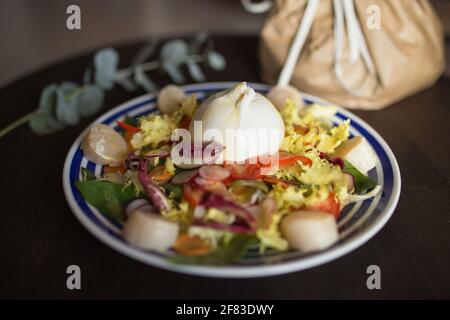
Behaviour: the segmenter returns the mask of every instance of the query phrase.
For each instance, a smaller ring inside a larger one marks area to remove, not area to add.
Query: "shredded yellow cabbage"
[[[144,188],[141,183],[138,176],[138,172],[129,170],[125,172],[123,176],[125,183],[124,182],[124,187],[132,186],[134,187],[136,198],[140,194],[144,192]]]
[[[175,169],[176,170],[174,165],[170,157],[167,157],[165,163],[165,171],[166,171],[172,175],[176,174],[175,173]]]
[[[226,233],[227,232],[206,227],[198,226],[190,226],[188,232],[189,235],[193,236],[197,236],[207,242],[211,247],[215,248],[221,241],[224,237]]]
[[[191,211],[188,203],[183,201],[177,205],[172,199],[168,199],[171,205],[172,209],[166,211],[162,213],[165,217],[169,219],[169,220],[181,222],[185,224],[187,224],[191,223],[192,217],[192,211]]]
[[[235,216],[233,215],[228,214],[225,212],[221,210],[214,208],[209,208],[206,213],[204,217],[205,222],[206,221],[213,221],[222,224],[231,224],[235,221]]]
[[[316,148],[319,151],[332,154],[338,146],[348,139],[349,135],[350,120],[346,120],[337,126],[328,131],[327,133],[322,135],[319,143]]]
[[[195,94],[192,95],[190,95],[182,104],[180,109],[183,114],[184,115],[188,116],[192,119],[198,107],[197,98]]]
[[[259,229],[256,234],[258,238],[261,242],[260,248],[260,252],[263,253],[267,248],[271,248],[282,251],[287,250],[288,246],[288,243],[282,236],[278,226],[284,214],[277,213],[273,215],[271,225],[266,229]]]
[[[295,124],[299,125],[300,124],[302,123],[302,120],[299,114],[299,112],[297,106],[289,99],[288,98],[284,107],[280,112],[280,113],[285,125],[285,127],[289,127]]]
[[[280,150],[296,154],[302,154],[313,147],[322,152],[331,153],[342,143],[348,139],[349,135],[349,120],[345,121],[338,126],[328,129],[331,117],[337,110],[331,106],[325,106],[313,105],[304,109],[300,113],[292,102],[288,100],[285,106],[281,112],[282,117],[285,122],[286,132]],[[296,132],[296,126],[302,128],[305,132]]]
[[[133,135],[133,136],[130,142],[133,148],[137,149],[148,146],[155,148],[162,142],[169,142],[172,133],[178,126],[184,115],[186,115],[192,118],[198,106],[196,95],[191,95],[184,101],[179,109],[171,115],[163,114],[150,114],[139,119],[139,127],[141,131]]]
[[[146,116],[139,119],[140,123],[139,128],[140,126],[141,131],[133,135],[133,136],[130,142],[133,148],[136,149],[146,146],[151,146],[149,147],[155,148],[162,142],[166,142],[170,141],[171,134],[177,127],[177,125],[170,116],[166,115],[160,115],[152,114],[147,116]]]

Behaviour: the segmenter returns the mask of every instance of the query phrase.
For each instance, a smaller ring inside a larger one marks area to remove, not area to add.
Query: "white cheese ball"
[[[222,144],[225,148],[223,156],[223,160],[232,162],[243,161],[247,159],[265,155],[271,155],[278,152],[284,137],[285,130],[284,123],[278,111],[269,100],[249,87],[243,82],[233,88],[214,95],[203,102],[194,116],[190,129],[195,141],[216,141]],[[198,122],[201,121],[201,129]]]

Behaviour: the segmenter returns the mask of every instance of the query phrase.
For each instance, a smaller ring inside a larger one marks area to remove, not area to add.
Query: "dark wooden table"
[[[402,175],[402,190],[399,204],[390,221],[374,238],[357,250],[331,263],[305,271],[275,277],[239,280],[204,278],[172,273],[148,266],[121,255],[95,239],[76,219],[67,205],[62,188],[62,172],[64,159],[73,141],[94,118],[87,119],[77,126],[51,136],[36,136],[25,126],[0,140],[0,298],[171,298],[175,299],[202,298],[272,298],[276,299],[333,298],[353,299],[358,298],[450,298],[450,142],[450,80],[441,78],[435,86],[387,109],[375,112],[355,112],[371,125],[385,138],[397,157]],[[0,90],[0,128],[37,107],[40,92],[46,84],[68,80],[81,81],[83,70],[91,63],[92,55],[88,55],[60,63],[33,74]],[[258,70],[256,37],[217,37],[216,48],[225,54],[229,65],[225,72],[208,71],[209,81],[260,81]],[[82,272],[82,290],[69,291],[66,287],[66,267],[72,264],[80,265]],[[381,267],[381,290],[368,290],[366,286],[366,268],[373,263]],[[143,92],[130,93],[118,88],[108,94],[105,111]],[[119,47],[122,65],[126,66],[139,48],[139,43]],[[162,85],[170,81],[162,77],[157,80]]]

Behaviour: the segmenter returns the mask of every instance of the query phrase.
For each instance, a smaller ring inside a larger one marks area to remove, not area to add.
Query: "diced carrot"
[[[285,188],[289,187],[290,183],[289,183],[285,181],[284,180],[269,176],[263,176],[262,178],[264,182],[271,184],[276,184],[280,183],[283,188]]]
[[[127,171],[125,170],[127,170],[123,164],[117,167],[104,166],[103,169],[103,173],[115,173],[115,172],[123,174]]]
[[[172,248],[179,253],[186,256],[199,256],[207,254],[211,251],[211,247],[203,240],[197,236],[190,236],[186,234],[181,234],[177,239],[175,243]]]
[[[196,189],[192,188],[189,184],[185,184],[184,186],[183,195],[183,199],[187,202],[193,207],[197,206],[200,202],[203,196],[204,192],[204,191],[200,189]]]
[[[168,181],[172,178],[173,175],[169,172],[166,170],[165,166],[161,165],[152,169],[149,173],[150,178],[156,183],[164,183]]]
[[[303,135],[308,133],[309,132],[309,128],[298,125],[295,125],[294,123],[293,128],[295,132]]]

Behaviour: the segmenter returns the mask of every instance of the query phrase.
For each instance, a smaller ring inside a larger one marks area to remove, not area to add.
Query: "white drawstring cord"
[[[358,21],[355,11],[353,0],[335,0],[333,1],[335,15],[334,34],[335,57],[334,66],[334,70],[336,78],[339,83],[346,91],[355,96],[363,96],[364,94],[358,90],[352,89],[345,84],[342,66],[344,35],[344,19],[347,26],[347,34],[349,46],[349,62],[354,63],[361,57],[367,69],[371,75],[375,74],[375,68],[371,57],[363,34]]]
[[[344,83],[344,77],[342,68],[344,36],[344,30],[346,25],[349,48],[349,59],[350,63],[356,63],[360,57],[371,75],[375,74],[376,70],[359,23],[354,6],[354,0],[333,0],[334,14],[335,18],[334,29],[334,44],[335,52],[334,71],[338,82],[344,89],[353,95],[361,97],[361,93],[350,88]],[[299,25],[296,35],[289,51],[288,56],[279,77],[278,82],[278,86],[287,86],[290,82],[305,42],[309,34],[314,20],[316,16],[320,0],[308,0],[306,6],[303,17]],[[257,3],[253,3],[252,0],[241,0],[242,4],[247,11],[253,13],[263,13],[269,10],[273,4],[273,0],[267,0]]]
[[[355,30],[357,29],[358,23],[354,10],[353,6],[353,0],[341,0],[343,5],[343,9],[347,30],[347,35],[350,53],[349,55],[350,59],[348,60],[352,63],[355,63],[359,57],[359,53],[358,36]],[[342,5],[340,9],[342,10]]]
[[[336,68],[336,63],[342,60],[342,56],[343,48],[342,48],[344,41],[343,36],[344,38],[344,18],[342,4],[341,0],[334,0],[334,11],[335,15],[334,24],[334,37],[335,59],[335,70]]]
[[[302,49],[306,39],[309,34],[311,27],[316,15],[320,0],[308,0],[307,5],[305,11],[294,40],[292,45],[289,51],[287,59],[281,72],[278,81],[278,86],[286,86],[289,84],[296,65]]]
[[[353,37],[356,44],[356,48],[350,49],[358,52],[353,54],[356,55],[350,60],[352,63],[357,61],[360,56],[363,60],[370,73],[374,73],[375,71],[374,65],[371,57],[363,34],[357,17],[356,12],[354,5],[354,0],[344,0],[344,5],[346,16],[347,23],[352,26],[349,32],[351,37]]]

